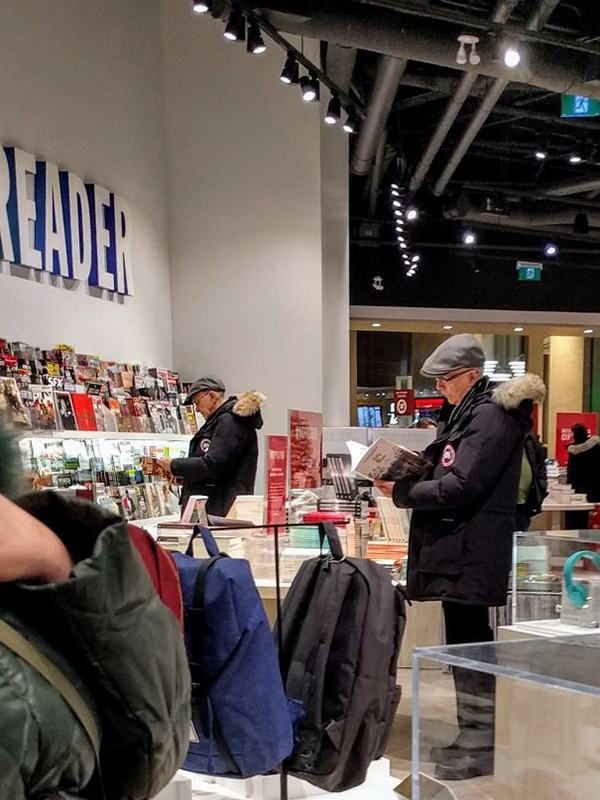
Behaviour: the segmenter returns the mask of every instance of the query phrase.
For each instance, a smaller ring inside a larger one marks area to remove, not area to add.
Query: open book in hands
[[[428,474],[432,467],[431,463],[412,451],[402,446],[381,438],[368,447],[356,442],[350,441],[346,443],[351,455],[353,472],[372,481],[397,481],[406,478],[411,478],[417,480]]]

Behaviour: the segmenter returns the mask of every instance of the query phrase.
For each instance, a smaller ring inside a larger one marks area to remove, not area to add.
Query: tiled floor
[[[435,737],[426,742],[424,749],[426,756],[430,746],[450,744],[457,734],[455,718],[455,702],[452,676],[437,670],[423,671],[424,678],[422,682],[421,701],[424,717],[427,722],[424,728],[434,733]],[[393,775],[403,779],[410,773],[411,767],[412,686],[412,669],[401,669],[399,675],[403,695],[386,754],[391,759]],[[466,781],[452,782],[447,784],[458,800],[493,800],[493,778],[478,778]],[[422,762],[421,771],[433,776],[433,763]]]

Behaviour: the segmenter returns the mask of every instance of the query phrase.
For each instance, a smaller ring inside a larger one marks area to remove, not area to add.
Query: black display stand
[[[276,631],[279,656],[281,660],[283,649],[282,612],[281,579],[281,568],[279,552],[279,539],[281,529],[308,527],[314,527],[314,523],[302,523],[292,524],[286,523],[262,525],[253,525],[249,523],[242,528],[258,531],[263,530],[273,530],[274,535],[275,561],[276,603],[277,610]],[[281,766],[280,800],[289,800],[288,775],[285,764]],[[220,531],[235,530],[239,531],[243,526],[238,525],[209,526],[211,530]]]

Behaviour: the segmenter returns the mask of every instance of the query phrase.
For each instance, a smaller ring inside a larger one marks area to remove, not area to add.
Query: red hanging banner
[[[267,444],[266,465],[267,469],[266,484],[266,524],[286,524],[286,512],[288,441],[287,436],[267,436]]]

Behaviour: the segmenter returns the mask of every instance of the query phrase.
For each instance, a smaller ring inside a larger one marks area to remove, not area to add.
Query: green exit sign
[[[519,281],[541,281],[541,273],[543,268],[543,264],[538,262],[534,262],[518,261],[517,264],[518,277]]]
[[[600,101],[582,96],[563,94],[561,102],[561,117],[594,117],[600,115]]]

